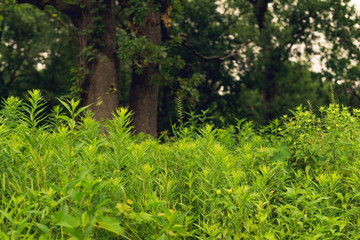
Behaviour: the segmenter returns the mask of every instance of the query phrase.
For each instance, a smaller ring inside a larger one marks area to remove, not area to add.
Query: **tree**
[[[320,40],[320,36],[324,38],[323,44],[319,41],[320,48],[330,55],[325,57],[329,67],[337,75],[343,75],[350,63],[351,59],[358,60],[360,55],[354,41],[358,38],[359,29],[356,25],[359,19],[354,9],[348,6],[349,0],[336,1],[332,0],[324,1],[305,0],[297,1],[253,0],[248,0],[251,4],[258,29],[259,36],[256,42],[261,49],[260,60],[255,66],[257,72],[262,73],[256,77],[261,84],[263,99],[263,107],[265,119],[269,120],[275,117],[273,110],[274,106],[273,101],[278,85],[278,81],[285,64],[290,61],[291,57],[296,56],[310,57],[321,53],[316,51],[316,40]],[[338,54],[334,58],[332,55],[339,52],[348,54],[346,63],[341,65],[341,68],[336,69],[328,64],[335,60],[337,67],[342,60]],[[304,51],[299,48],[300,44],[304,46]],[[332,50],[326,45],[333,45]],[[354,32],[350,33],[351,28]]]
[[[27,3],[34,5],[43,10],[47,5],[51,5],[63,14],[68,16],[73,24],[78,30],[78,38],[80,50],[80,74],[82,78],[82,87],[84,91],[82,97],[83,105],[91,105],[90,109],[95,113],[95,118],[99,120],[111,118],[112,114],[119,105],[119,99],[117,78],[116,57],[116,25],[115,0],[85,0],[81,1],[51,0],[17,0],[18,4]]]
[[[3,18],[0,22],[0,98],[5,98],[11,95],[22,96],[28,89],[39,88],[43,90],[49,100],[69,94],[72,76],[70,70],[75,66],[75,59],[73,56],[73,45],[71,40],[70,33],[67,28],[58,24],[57,23],[52,13],[44,13],[30,5],[23,5],[15,7],[11,2],[8,2],[7,10],[3,12]]]
[[[152,79],[154,75],[159,74],[159,64],[155,62],[151,62],[147,63],[143,62],[141,70],[137,70],[138,66],[134,63],[133,67],[129,107],[134,113],[134,117],[133,124],[137,132],[144,132],[156,136],[157,132],[157,118],[158,96],[158,84]],[[159,46],[161,43],[161,37],[160,14],[159,10],[149,2],[147,7],[149,10],[140,18],[144,19],[144,22],[138,23],[134,22],[133,24],[136,35],[140,37],[143,36],[153,44]],[[142,55],[137,57],[142,58]]]
[[[213,116],[226,118],[229,122],[236,117],[247,117],[261,123],[268,121],[307,100],[314,100],[315,104],[324,102],[324,98],[315,97],[317,93],[322,92],[321,96],[325,97],[324,92],[327,84],[324,84],[324,77],[328,83],[341,80],[352,62],[359,60],[359,51],[356,45],[356,41],[359,37],[359,18],[353,7],[349,6],[349,0],[329,0],[325,1],[315,0],[301,0],[297,1],[277,0],[228,0],[220,2],[213,0],[201,0],[197,1],[184,1],[184,15],[177,24],[176,32],[185,36],[184,44],[187,49],[178,49],[185,62],[188,76],[197,72],[202,75],[202,82],[197,88],[200,94],[198,108],[202,109],[209,108]],[[320,54],[327,68],[322,72],[321,76],[311,73],[310,58]],[[292,89],[298,89],[291,95],[283,91],[290,90],[284,83],[293,85]],[[315,83],[305,85],[296,76],[305,81]]]
[[[164,88],[169,89],[171,84],[179,79],[172,70],[176,68],[181,68],[183,60],[177,56],[172,54],[172,49],[179,46],[179,42],[171,35],[173,13],[178,12],[181,7],[179,0],[170,0],[152,1],[132,0],[134,1],[123,2],[122,10],[120,15],[119,24],[121,28],[118,32],[119,56],[121,64],[121,80],[122,90],[129,82],[130,93],[129,102],[130,108],[134,113],[134,124],[136,132],[144,132],[155,136],[157,132],[157,125],[160,124],[160,130],[164,129],[164,126],[168,120],[167,109],[159,108],[158,99],[168,95]]]
[[[17,3],[30,3],[42,9],[47,5],[51,5],[70,18],[72,23],[79,31],[78,39],[80,47],[80,74],[82,78],[82,87],[84,91],[82,97],[84,105],[93,104],[89,109],[94,111],[96,119],[111,118],[111,113],[119,104],[119,93],[117,79],[117,56],[118,50],[116,44],[117,36],[116,27],[118,19],[116,19],[115,9],[126,9],[130,14],[131,31],[139,38],[145,39],[147,47],[158,56],[148,56],[144,51],[136,56],[137,60],[133,66],[129,105],[134,114],[133,121],[136,133],[142,132],[156,136],[157,128],[158,83],[156,79],[159,72],[159,62],[164,52],[160,46],[170,24],[171,0],[149,1],[137,1],[95,0],[74,1],[56,0],[48,1],[18,0]],[[136,47],[142,48],[142,45]]]
[[[342,101],[356,101],[357,91],[353,91],[355,85],[357,71],[355,66],[350,73],[350,66],[358,62],[360,54],[355,42],[359,37],[358,17],[353,8],[349,7],[349,0],[300,0],[296,1],[280,0],[199,0],[195,1],[183,0],[181,8],[176,0],[129,0],[125,1],[113,0],[17,0],[18,3],[29,3],[49,12],[55,9],[67,16],[68,22],[77,29],[79,80],[83,89],[83,104],[92,104],[91,108],[98,119],[111,117],[111,113],[119,104],[118,65],[122,73],[126,71],[126,76],[120,76],[121,82],[122,104],[129,104],[134,114],[134,124],[136,132],[143,132],[156,136],[158,123],[169,116],[175,97],[181,97],[183,103],[187,104],[187,109],[208,110],[208,114],[217,119],[221,118],[227,122],[234,123],[236,118],[246,118],[262,123],[280,115],[309,99],[315,104],[325,104],[327,83],[336,83],[340,86],[334,90],[345,92],[351,91],[353,98],[342,97]],[[36,60],[17,71],[16,77],[23,73],[39,74],[47,79],[54,72],[59,72],[57,61],[65,62],[63,58],[55,54],[48,58],[50,67],[41,72],[34,68]],[[314,73],[311,68],[310,59],[316,55],[321,56],[326,67],[321,73]],[[13,56],[20,56],[15,48],[8,49],[3,41],[1,48],[2,59],[9,63],[14,60]],[[11,80],[11,71],[17,68],[15,64],[4,69],[3,65],[0,72],[6,75],[3,87]],[[13,22],[5,22],[12,29],[22,29],[14,27],[20,20],[14,18]],[[28,59],[39,59],[34,52]],[[344,78],[352,84],[343,85]],[[39,18],[41,25],[50,24],[45,22]],[[50,36],[41,40],[50,42]],[[48,36],[55,32],[49,29]],[[58,32],[54,39],[61,38]],[[129,94],[129,101],[123,98]],[[117,62],[120,56],[121,65]],[[56,47],[56,53],[61,47]],[[45,7],[50,5],[56,8]],[[33,23],[33,27],[39,26]],[[163,116],[157,119],[157,115]]]
[[[137,133],[142,132],[156,137],[157,133],[157,116],[159,91],[158,80],[160,61],[162,50],[160,47],[167,34],[167,30],[170,26],[171,0],[159,0],[155,1],[133,1],[134,12],[130,15],[132,30],[138,38],[143,38],[145,41],[143,46],[148,50],[137,54],[133,60],[132,73],[132,78],[130,92],[129,107],[134,113],[133,124]]]

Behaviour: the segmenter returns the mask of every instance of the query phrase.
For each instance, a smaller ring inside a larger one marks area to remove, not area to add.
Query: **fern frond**
[[[184,124],[183,123],[184,113],[184,108],[183,104],[182,99],[181,97],[176,97],[175,100],[176,105],[176,109],[177,119],[180,125]]]

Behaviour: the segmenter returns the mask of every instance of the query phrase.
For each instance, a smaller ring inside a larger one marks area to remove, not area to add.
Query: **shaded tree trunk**
[[[158,64],[149,64],[151,65],[143,69],[141,74],[136,73],[135,69],[133,70],[131,87],[130,94],[130,99],[129,108],[133,111],[134,115],[133,120],[133,125],[135,128],[135,132],[138,133],[142,132],[156,137],[157,133],[157,119],[158,97],[158,87],[157,83],[152,82],[152,76],[158,73],[159,69]]]
[[[133,63],[133,69],[130,93],[130,101],[129,106],[134,115],[133,120],[133,125],[135,129],[135,133],[139,133],[142,132],[156,137],[157,133],[157,119],[159,88],[158,83],[154,81],[153,77],[159,73],[159,63],[150,63],[142,67],[141,71],[136,71],[138,67]],[[134,29],[138,36],[143,36],[154,44],[156,45],[160,45],[165,36],[164,35],[164,27],[162,28],[164,18],[164,14],[170,14],[169,8],[170,4],[169,0],[157,1],[154,3],[160,3],[161,7],[157,10],[151,10],[145,17],[145,21],[142,25],[134,24]]]
[[[268,9],[268,5],[272,0],[249,0],[253,7],[254,14],[257,20],[258,28],[261,35],[261,46],[263,58],[264,60],[261,68],[264,69],[262,73],[263,75],[260,82],[262,94],[262,104],[264,115],[266,122],[272,118],[271,113],[271,109],[269,109],[269,103],[271,102],[273,95],[274,83],[275,77],[274,70],[271,65],[272,64],[271,59],[271,52],[268,51],[271,49],[271,41],[269,33],[267,31],[266,24],[266,20],[265,16]]]
[[[80,49],[80,73],[82,77],[82,87],[84,91],[82,95],[82,105],[88,105],[92,104],[90,108],[95,114],[96,120],[104,119],[108,119],[112,117],[112,113],[119,105],[119,99],[117,77],[118,77],[116,65],[116,27],[115,0],[104,0],[101,4],[97,1],[87,0],[82,0],[79,5],[75,4],[68,4],[61,0],[17,0],[17,3],[28,3],[34,5],[43,10],[46,5],[52,5],[62,13],[67,15],[71,18],[72,22],[78,29],[79,34],[78,37]]]

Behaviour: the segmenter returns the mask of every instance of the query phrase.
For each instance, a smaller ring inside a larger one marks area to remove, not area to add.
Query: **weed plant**
[[[354,239],[360,239],[360,121],[360,109],[349,110],[334,103],[326,107],[319,107],[319,117],[299,106],[294,112],[294,116],[286,116],[259,130],[255,130],[250,122],[238,121],[237,125],[219,129],[207,124],[195,127],[191,124],[175,127],[174,138],[164,136],[162,141],[132,135],[131,114],[125,109],[119,108],[112,119],[98,123],[85,108],[78,108],[79,101],[61,101],[51,114],[45,115],[45,102],[39,90],[30,91],[26,100],[11,97],[3,101],[0,117],[0,239],[156,239]]]

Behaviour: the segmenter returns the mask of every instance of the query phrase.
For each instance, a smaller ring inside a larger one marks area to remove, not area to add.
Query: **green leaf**
[[[142,221],[149,222],[152,220],[151,215],[145,212],[141,212],[137,214],[138,218],[142,220]]]
[[[3,240],[10,240],[5,233],[0,230],[0,239]]]
[[[65,193],[66,193],[70,190],[74,188],[76,184],[78,184],[81,180],[82,179],[78,179],[66,185],[65,189]]]
[[[67,103],[66,102],[61,100],[62,99],[57,98],[60,103],[71,113],[72,111],[71,110],[71,106]]]
[[[81,222],[82,220],[82,227],[85,228],[89,223],[89,217],[88,212],[84,212],[82,215]]]
[[[344,229],[347,224],[348,223],[344,221],[340,221],[342,222],[338,223],[340,232]]]
[[[109,217],[103,217],[97,221],[98,227],[100,227],[107,230],[112,232],[118,235],[125,235],[125,231],[124,230],[120,225],[119,221],[115,218]]]
[[[50,232],[49,228],[45,225],[39,223],[35,223],[40,230],[48,234],[50,233]]]
[[[161,236],[156,239],[157,240],[167,240],[168,238],[166,234],[167,233],[163,233]]]
[[[84,234],[79,230],[71,228],[65,228],[64,231],[68,233],[70,233],[71,237],[72,236],[69,240],[81,240],[85,239],[84,236]]]
[[[283,162],[291,158],[291,154],[288,152],[287,147],[286,145],[281,145],[273,152],[276,153],[272,155],[271,158],[272,161],[279,161]]]
[[[57,117],[61,119],[62,119],[69,123],[70,122],[70,118],[69,117],[64,115],[60,115],[60,116]]]
[[[162,218],[164,217],[155,216],[152,216],[152,217],[159,225],[164,226],[166,225],[166,221]]]
[[[310,239],[313,240],[319,239],[321,237],[325,235],[323,234],[319,233],[321,234],[317,234],[311,237]],[[356,239],[358,238],[353,238]]]
[[[268,213],[266,212],[262,212],[264,213],[259,213],[259,218],[260,222],[264,222],[267,218],[268,217]]]
[[[13,218],[6,212],[2,210],[0,210],[0,213],[6,218],[7,218],[10,223],[14,222],[13,221]]]
[[[50,187],[54,190],[59,194],[61,193],[62,189],[59,187],[48,182],[45,182],[45,184],[49,187]]]
[[[91,106],[92,105],[87,105],[89,106],[86,106],[79,108],[74,116],[75,117],[76,117],[82,112]]]
[[[72,113],[74,113],[80,102],[80,100],[73,101],[75,100],[73,99],[71,99],[70,104],[72,108],[71,114]]]
[[[266,239],[271,240],[276,240],[277,239],[273,233],[269,232],[267,232],[264,236]]]
[[[70,215],[64,215],[62,220],[57,223],[56,224],[56,225],[69,228],[75,228],[79,226],[80,225],[80,221],[76,218]]]

